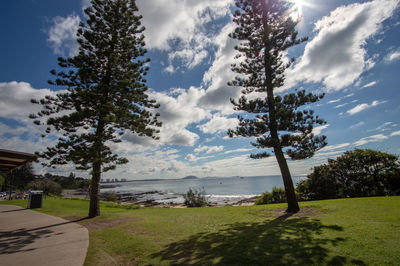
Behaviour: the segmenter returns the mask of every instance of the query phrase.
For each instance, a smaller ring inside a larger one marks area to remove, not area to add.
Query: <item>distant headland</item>
[[[198,179],[198,177],[191,175],[192,176],[188,176],[181,178],[184,179]]]

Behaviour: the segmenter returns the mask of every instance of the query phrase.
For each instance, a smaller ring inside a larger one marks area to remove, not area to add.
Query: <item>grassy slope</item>
[[[139,264],[151,264],[155,265],[172,264],[262,264],[319,265],[324,264],[347,265],[397,265],[400,261],[400,197],[367,198],[305,202],[300,204],[302,209],[301,213],[288,217],[282,217],[283,204],[243,207],[222,207],[178,209],[145,208],[134,210],[127,210],[102,206],[102,216],[91,220],[84,220],[79,222],[90,229],[90,245],[86,261],[86,265]],[[44,202],[41,212],[63,217],[83,217],[87,214],[88,202],[81,200],[69,200],[48,198]],[[11,203],[26,205],[24,201],[15,201]]]

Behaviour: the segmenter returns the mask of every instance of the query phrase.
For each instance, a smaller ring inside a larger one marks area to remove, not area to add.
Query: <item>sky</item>
[[[258,160],[249,159],[249,154],[258,152],[251,144],[252,138],[228,138],[227,129],[236,127],[238,112],[234,111],[229,98],[238,98],[241,89],[227,86],[227,82],[235,77],[229,66],[235,61],[235,41],[227,36],[235,27],[232,21],[233,0],[137,0],[139,11],[143,16],[147,55],[151,60],[147,83],[150,97],[157,100],[161,105],[158,111],[163,124],[158,142],[131,134],[123,135],[123,142],[112,146],[113,151],[129,159],[129,163],[104,174],[104,178],[148,179],[157,178],[179,178],[189,175],[208,177],[279,175],[279,168],[274,157]],[[310,106],[328,124],[314,129],[314,135],[322,134],[327,136],[328,145],[316,153],[312,159],[288,162],[292,175],[308,175],[312,168],[355,148],[367,148],[400,155],[400,0],[347,1],[341,0],[320,1],[316,0],[295,1],[296,9],[292,16],[303,18],[297,27],[300,37],[309,36],[308,41],[289,50],[286,56],[295,58],[295,62],[286,73],[286,85],[278,92],[282,94],[303,88],[311,92],[326,92],[324,99]],[[39,111],[39,106],[30,104],[30,98],[39,99],[47,95],[55,95],[60,88],[46,83],[52,77],[49,71],[57,67],[57,56],[70,57],[76,54],[78,48],[75,35],[80,21],[84,21],[83,9],[89,5],[89,0],[16,0],[1,2],[0,16],[2,40],[0,46],[0,148],[26,152],[42,151],[48,146],[55,145],[55,138],[40,138],[41,129],[33,124],[28,115]],[[72,165],[48,169],[35,164],[35,173],[42,174],[48,172],[68,175],[72,170],[79,176],[88,176],[85,172],[76,171]]]

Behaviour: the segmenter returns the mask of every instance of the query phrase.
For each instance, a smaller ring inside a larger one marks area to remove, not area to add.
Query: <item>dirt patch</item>
[[[109,228],[121,225],[125,223],[137,221],[142,220],[141,218],[135,217],[120,218],[110,219],[88,219],[87,217],[75,216],[65,216],[67,217],[63,217],[63,218],[72,222],[76,222],[81,225],[85,227],[91,232],[96,231],[102,229]]]
[[[300,211],[296,213],[291,215],[286,213],[285,210],[286,210],[285,208],[281,208],[277,209],[269,210],[269,212],[272,216],[281,217],[285,216],[300,217],[311,217],[316,215],[319,211],[319,209],[315,207],[302,207],[304,208],[300,208]]]
[[[265,209],[253,210],[250,212],[254,212],[255,215],[267,218],[289,217],[311,217],[316,216],[319,212],[320,214],[320,209],[315,207],[302,207],[299,212],[294,214],[288,214],[285,212],[286,208]]]

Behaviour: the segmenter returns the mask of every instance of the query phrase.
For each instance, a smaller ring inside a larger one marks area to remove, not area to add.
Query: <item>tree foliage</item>
[[[5,181],[3,186],[5,190],[9,189],[16,190],[21,190],[25,189],[29,182],[30,182],[35,179],[35,176],[33,167],[31,163],[29,163],[15,169],[9,173],[5,175]]]
[[[400,162],[398,156],[378,151],[367,149],[354,149],[356,150],[346,152],[341,156],[336,159],[329,159],[327,164],[314,167],[313,172],[307,176],[307,179],[298,184],[297,190],[304,198],[314,200],[337,198],[394,195],[400,195]]]
[[[61,195],[62,189],[61,185],[53,181],[46,178],[39,178],[32,181],[28,184],[27,185],[27,189],[34,190],[39,190],[43,191],[43,194],[48,195]]]
[[[99,215],[98,197],[100,174],[113,169],[118,165],[128,163],[127,159],[116,154],[110,148],[112,144],[121,142],[121,136],[129,131],[140,136],[148,136],[156,139],[157,127],[161,126],[151,109],[159,107],[155,101],[150,99],[146,93],[148,89],[144,77],[148,70],[149,59],[143,58],[146,52],[143,33],[144,29],[140,21],[142,17],[137,14],[138,9],[134,0],[91,0],[91,6],[84,11],[87,17],[86,23],[81,23],[77,34],[79,46],[79,54],[71,58],[59,58],[58,63],[61,71],[52,70],[51,72],[56,78],[48,83],[67,89],[54,96],[47,96],[39,101],[32,99],[33,103],[41,104],[43,108],[38,114],[30,116],[36,125],[46,125],[46,134],[57,132],[59,136],[57,144],[39,155],[46,160],[42,163],[47,166],[64,165],[70,162],[74,163],[77,169],[86,170],[91,169],[92,174],[90,218]],[[48,117],[43,123],[43,117]]]
[[[315,136],[312,131],[315,125],[322,125],[327,123],[315,115],[313,111],[304,107],[319,100],[325,95],[318,95],[301,90],[281,95],[276,94],[276,90],[284,86],[285,76],[285,70],[289,68],[294,59],[287,61],[284,54],[288,49],[307,40],[307,38],[297,38],[297,32],[295,28],[298,22],[293,19],[290,14],[292,5],[289,1],[277,0],[236,0],[237,9],[234,14],[234,21],[238,26],[229,36],[241,42],[235,48],[239,53],[235,56],[241,62],[232,65],[232,71],[239,75],[227,85],[242,87],[242,97],[237,100],[231,100],[235,110],[249,113],[246,117],[239,116],[239,124],[237,128],[227,131],[230,137],[236,136],[253,137],[257,140],[251,144],[260,149],[272,148],[280,167],[288,200],[288,211],[298,211],[298,206],[294,192],[293,184],[284,154],[285,153],[292,159],[303,159],[312,157],[316,151],[326,145],[326,136]],[[251,158],[258,159],[270,156],[268,152],[264,151],[257,154],[252,154]]]

